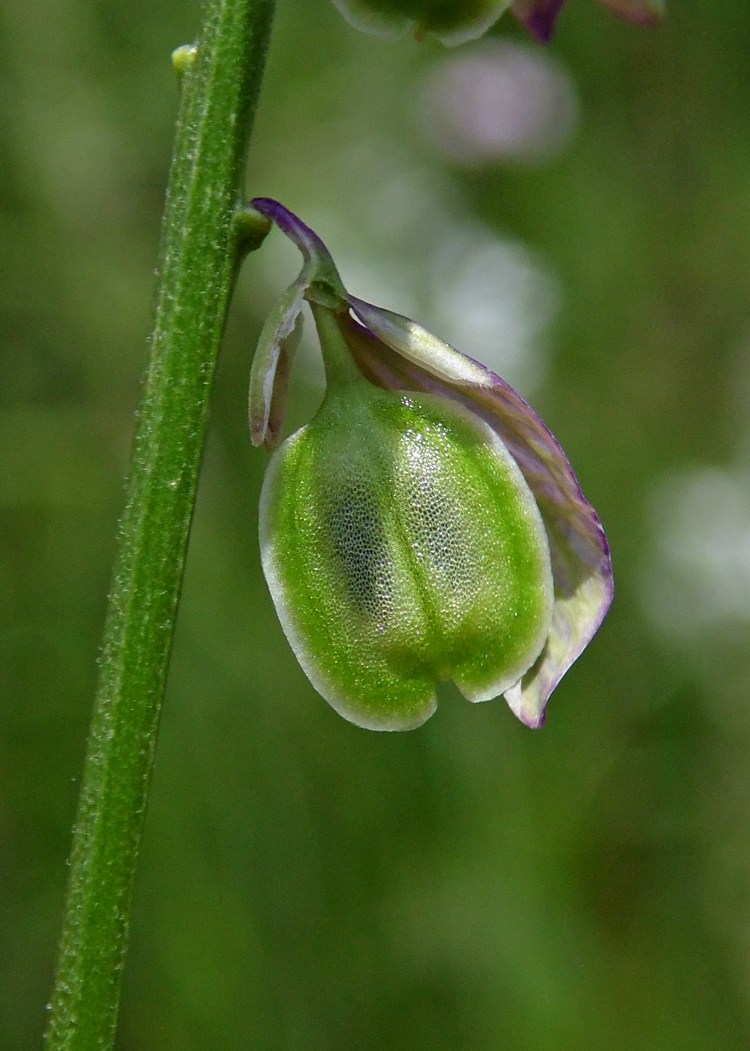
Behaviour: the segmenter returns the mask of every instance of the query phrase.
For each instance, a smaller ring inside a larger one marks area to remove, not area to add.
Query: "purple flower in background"
[[[567,0],[513,0],[509,8],[516,18],[540,41],[548,43],[554,32],[558,15]],[[600,0],[617,15],[637,24],[655,24],[664,16],[665,0]]]

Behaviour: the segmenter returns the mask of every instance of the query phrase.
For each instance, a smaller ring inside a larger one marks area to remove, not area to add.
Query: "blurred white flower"
[[[466,52],[446,55],[430,70],[421,93],[418,118],[423,133],[439,151],[453,162],[470,167],[506,162],[539,163],[559,153],[569,140],[575,128],[578,114],[578,99],[572,79],[560,62],[549,53],[516,43],[489,41]]]
[[[732,623],[750,622],[750,476],[740,471],[702,468],[668,476],[659,483],[650,503],[653,542],[643,576],[642,593],[646,611],[661,632],[673,638],[691,641],[713,630],[718,631]]]

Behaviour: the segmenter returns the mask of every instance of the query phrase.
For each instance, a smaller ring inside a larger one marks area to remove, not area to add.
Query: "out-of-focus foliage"
[[[257,506],[266,453],[251,449],[244,420],[249,351],[275,293],[296,274],[297,258],[275,235],[244,269],[221,363],[139,877],[118,1047],[140,1051],[214,1048],[564,1051],[568,1049],[730,1051],[750,1043],[750,713],[750,479],[750,92],[746,56],[750,11],[738,3],[674,4],[662,30],[635,30],[583,0],[569,2],[550,51],[539,51],[506,19],[489,39],[450,53],[431,41],[388,43],[351,31],[327,0],[282,1],[250,164],[249,192],[283,199],[325,236],[353,293],[411,315],[500,371],[538,406],[563,442],[612,539],[618,591],[613,609],[595,642],[557,690],[543,731],[526,731],[502,705],[469,706],[448,689],[434,719],[410,735],[377,735],[346,724],[312,691],[285,643],[262,579],[257,548]],[[0,1046],[22,1051],[39,1043],[53,964],[96,656],[148,323],[158,225],[177,95],[168,54],[197,31],[197,6],[7,0],[0,24],[0,260],[1,638],[0,673]],[[320,390],[313,365],[294,393],[296,419],[307,418]]]

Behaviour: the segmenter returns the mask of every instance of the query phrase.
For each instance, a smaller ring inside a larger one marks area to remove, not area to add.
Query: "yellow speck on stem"
[[[197,52],[197,47],[193,44],[188,45],[183,45],[175,49],[172,53],[171,59],[173,68],[179,80],[195,60]]]

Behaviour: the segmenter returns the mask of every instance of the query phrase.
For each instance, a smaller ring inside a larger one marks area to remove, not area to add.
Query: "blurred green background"
[[[140,867],[118,1049],[177,1049],[543,1051],[593,1049],[715,1051],[750,1047],[750,301],[750,7],[730,1],[673,3],[664,28],[644,31],[617,21],[590,0],[570,0],[551,48],[540,49],[507,17],[486,40],[451,52],[430,41],[387,43],[352,31],[327,0],[281,1],[252,151],[248,192],[279,197],[325,237],[353,293],[410,314],[496,368],[534,402],[563,442],[611,538],[618,586],[614,608],[593,644],[555,693],[543,731],[525,730],[500,701],[472,707],[446,688],[434,719],[408,735],[379,735],[347,725],[312,691],[284,641],[261,575],[257,547],[257,502],[267,455],[249,446],[244,418],[249,360],[265,310],[298,270],[296,254],[276,233],[244,268],[222,353]],[[0,317],[0,619],[0,1048],[12,1051],[38,1047],[50,988],[100,632],[148,330],[159,224],[177,97],[168,54],[198,32],[198,5],[97,0],[4,0],[0,17]],[[312,350],[297,368],[293,417],[304,421],[321,393]]]

